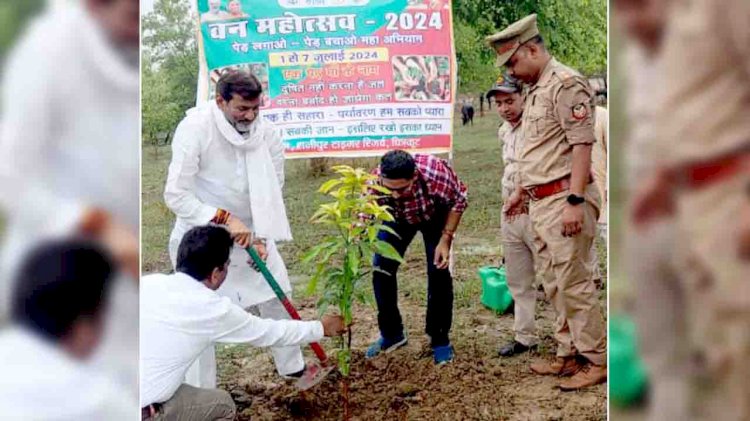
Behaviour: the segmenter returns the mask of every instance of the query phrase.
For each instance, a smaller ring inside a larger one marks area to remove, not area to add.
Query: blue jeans
[[[432,347],[447,345],[450,343],[448,335],[452,324],[453,289],[451,274],[448,269],[437,269],[433,263],[436,248],[442,235],[444,218],[434,218],[430,222],[417,225],[412,225],[402,221],[389,222],[385,224],[393,229],[400,237],[400,239],[385,231],[379,231],[378,238],[392,245],[402,257],[417,232],[421,232],[424,240],[427,263],[428,283],[426,323],[425,331],[431,338]],[[378,323],[381,336],[388,339],[396,338],[403,333],[403,325],[397,302],[397,274],[399,263],[376,254],[373,265],[388,274],[378,271],[373,272],[373,285],[378,311]]]

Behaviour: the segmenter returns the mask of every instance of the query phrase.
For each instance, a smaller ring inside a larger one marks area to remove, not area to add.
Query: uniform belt
[[[566,176],[566,177],[544,184],[531,187],[526,190],[532,201],[536,201],[570,189],[570,176]],[[593,177],[589,175],[588,185],[593,182]]]
[[[144,420],[154,417],[158,412],[161,408],[161,404],[157,403],[153,403],[155,404],[152,404],[142,408],[141,419]]]
[[[744,171],[750,173],[750,152],[744,151],[744,152],[735,154],[727,155],[707,161],[685,165],[677,168],[673,174],[678,183],[683,187],[693,190],[703,188],[736,175]]]

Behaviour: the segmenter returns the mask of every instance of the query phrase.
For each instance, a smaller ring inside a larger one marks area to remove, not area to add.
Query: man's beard
[[[249,132],[252,124],[252,122],[244,121],[242,122],[237,122],[233,123],[234,128],[240,133],[243,134]]]
[[[249,133],[253,121],[244,120],[240,121],[236,121],[229,116],[225,114],[225,117],[230,124],[234,127],[236,131],[243,135]]]

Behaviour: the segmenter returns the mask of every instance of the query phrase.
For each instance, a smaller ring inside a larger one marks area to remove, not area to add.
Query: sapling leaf
[[[322,184],[320,188],[318,191],[321,193],[326,193],[330,192],[333,188],[341,184],[343,180],[337,179],[332,179]]]
[[[404,259],[392,245],[384,241],[380,240],[374,243],[377,254],[378,254],[388,259],[396,261],[400,263],[404,263]]]
[[[387,225],[383,224],[379,224],[374,226],[376,228],[381,231],[384,231],[389,233],[399,239],[402,237],[391,227]]]

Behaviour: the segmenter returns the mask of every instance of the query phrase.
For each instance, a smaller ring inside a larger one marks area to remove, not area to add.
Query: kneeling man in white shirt
[[[176,420],[234,420],[235,406],[229,394],[223,390],[198,388],[185,384],[185,375],[191,365],[205,349],[217,343],[245,343],[259,347],[268,347],[301,345],[320,340],[325,336],[339,336],[346,330],[341,316],[325,316],[319,321],[271,320],[254,316],[215,292],[223,283],[227,275],[233,240],[225,228],[217,226],[199,226],[189,230],[181,240],[177,255],[176,273],[170,275],[158,274],[143,276],[140,286],[140,321],[141,403],[143,419]]]

